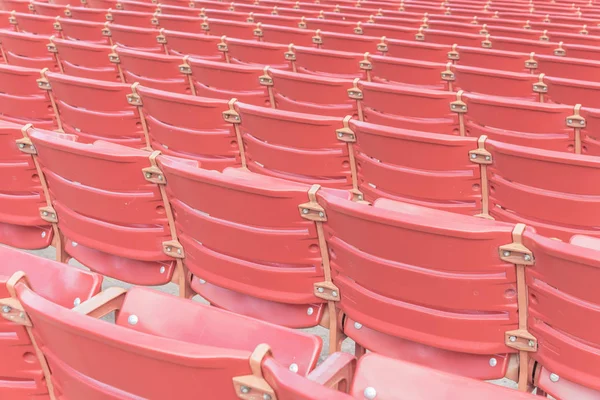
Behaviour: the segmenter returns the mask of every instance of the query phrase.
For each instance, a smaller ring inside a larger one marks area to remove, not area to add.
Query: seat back
[[[313,36],[310,41],[306,40],[304,45],[297,42],[292,42],[296,45],[308,47],[318,45],[318,47],[322,49],[343,51],[352,52],[369,52],[373,54],[377,54],[377,45],[381,42],[381,38],[372,36],[356,35],[349,33],[322,32],[315,32],[309,31]]]
[[[308,186],[292,182],[259,175],[243,170],[227,169],[221,174],[174,161],[158,159],[167,179],[170,199],[175,212],[180,241],[186,249],[184,263],[193,274],[192,289],[213,304],[232,311],[289,327],[310,327],[318,324],[323,314],[323,301],[314,295],[313,284],[323,279],[316,231],[313,222],[302,219],[298,207],[307,200]]]
[[[118,10],[109,9],[106,14],[106,20],[112,23],[123,26],[145,28],[151,28],[153,15],[152,13],[131,11],[122,10]]]
[[[254,35],[258,37],[262,41],[288,45],[292,43],[299,46],[312,46],[314,42],[315,31],[306,29],[291,27],[258,23],[255,28]],[[227,36],[235,37],[232,34]]]
[[[233,125],[223,119],[223,112],[228,110],[227,100],[212,99],[166,92],[139,86],[138,91],[142,99],[145,117],[149,132],[152,147],[160,150],[165,154],[199,161],[201,166],[206,169],[222,170],[227,167],[240,165],[240,150],[235,131]]]
[[[186,15],[172,15],[160,13],[153,17],[153,24],[154,24],[163,29],[180,31],[180,32],[200,34],[201,33],[205,34],[206,33],[202,25],[204,21],[204,17],[198,16],[198,12],[194,16]]]
[[[229,63],[236,64],[254,66],[263,66],[268,65],[274,68],[286,70],[291,68],[288,61],[285,59],[284,54],[289,49],[287,45],[250,40],[246,40],[227,38],[223,38],[219,45],[224,51],[225,57]]]
[[[366,79],[366,72],[360,67],[365,55],[358,53],[343,52],[332,50],[324,50],[311,47],[290,46],[289,51],[286,55],[289,60],[293,52],[292,66],[295,72],[320,76],[347,79],[352,79],[357,78]]]
[[[505,376],[508,360],[503,354],[515,352],[504,343],[505,331],[517,328],[517,310],[515,266],[500,259],[498,247],[511,242],[512,225],[440,211],[380,198],[371,206],[352,202],[319,190],[316,198],[325,209],[327,221],[324,225],[331,261],[333,281],[341,296],[339,307],[345,314],[344,332],[359,344],[370,350],[450,372],[482,379],[496,379]],[[490,363],[491,354],[495,357],[497,363]]]
[[[110,44],[110,37],[103,35],[104,23],[100,22],[87,21],[70,18],[58,18],[54,25],[58,24],[56,29],[60,31],[63,39],[83,41],[99,44]]]
[[[83,4],[79,7],[69,7],[66,14],[71,18],[82,21],[94,22],[98,23],[102,23],[106,22],[106,16],[110,7],[97,8],[95,7],[87,7]],[[113,6],[117,6],[114,3]]]
[[[59,66],[62,72],[71,76],[92,79],[110,81],[121,81],[118,69],[115,65],[110,62],[109,56],[112,51],[109,45],[89,43],[82,41],[66,40],[55,38],[51,38],[50,50],[55,52]]]
[[[444,64],[431,62],[375,55],[365,55],[361,63],[361,68],[365,69],[370,81],[379,83],[404,84],[413,85],[429,89],[448,90],[449,86],[447,80],[443,80],[442,73],[446,68]]]
[[[526,53],[510,51],[500,50],[492,48],[470,47],[464,46],[453,46],[451,57],[456,60],[458,65],[488,69],[493,69],[505,71],[520,72],[525,72],[529,71],[525,64],[529,57]]]
[[[534,57],[537,64],[537,70],[551,77],[573,79],[592,82],[597,81],[597,77],[600,70],[600,61],[584,59],[579,59],[568,57],[563,57],[543,55],[538,55]]]
[[[254,29],[255,24],[247,22],[231,21],[224,19],[209,18],[205,17],[201,24],[201,29],[211,36],[225,36],[248,40],[255,40],[253,29]]]
[[[540,95],[536,92],[537,84],[539,80],[537,76],[530,73],[522,72],[523,73],[480,68],[461,65],[449,65],[447,71],[449,71],[453,80],[452,85],[452,90],[463,90],[470,93],[486,95],[499,96],[532,101],[539,101]]]
[[[596,198],[599,194],[594,185],[589,185],[600,172],[600,163],[593,157],[530,148],[492,141],[486,141],[485,148],[492,153],[492,164],[487,168],[490,188],[490,213],[495,219],[513,222],[523,222],[536,228],[539,233],[549,237],[555,237],[568,241],[572,235],[583,234],[597,237],[600,221],[596,220],[598,205]]]
[[[37,152],[37,156],[49,186],[52,203],[57,216],[59,229],[64,236],[66,253],[94,271],[131,283],[146,285],[158,285],[170,282],[176,261],[163,251],[163,243],[171,240],[168,221],[158,185],[147,181],[142,170],[151,166],[148,152],[99,141],[93,144],[85,144],[63,139],[47,132],[30,129],[29,134]],[[137,201],[123,201],[134,197]]]
[[[407,58],[415,60],[420,60],[432,62],[447,62],[447,54],[450,50],[450,46],[443,44],[422,42],[411,40],[400,40],[392,38],[381,38],[378,48],[382,51],[384,50],[385,55],[400,58]]]
[[[182,32],[161,29],[157,39],[161,43],[163,44],[166,52],[171,55],[182,56],[188,55],[199,58],[216,61],[221,61],[224,59],[223,54],[219,51],[218,46],[221,40],[220,37],[203,34],[194,34]]]
[[[183,57],[149,53],[115,47],[115,54],[117,57],[118,65],[121,69],[126,83],[132,84],[138,82],[144,86],[177,93],[190,94],[191,92],[189,81],[185,75],[180,70],[180,66],[185,63]]]
[[[100,291],[102,279],[99,275],[6,247],[0,246],[0,256],[3,261],[0,266],[0,299],[5,299],[11,297],[5,284],[12,275],[20,270],[27,274],[31,287],[35,289],[40,297],[54,303],[57,308],[71,308],[75,305],[85,301]],[[2,355],[2,363],[0,363],[0,373],[3,377],[0,383],[0,398],[11,399],[48,398],[48,390],[41,367],[35,354],[35,349],[25,328],[0,317],[0,351]]]
[[[38,69],[49,68],[53,71],[59,71],[58,66],[52,54],[48,52],[46,47],[49,42],[49,36],[14,32],[3,29],[0,33],[0,43],[4,58],[7,64],[24,67]]]
[[[41,128],[46,129],[55,129],[57,126],[51,103],[48,94],[41,90],[38,86],[36,80],[40,78],[40,70],[10,65],[0,64],[0,119],[18,124],[22,126],[28,123],[32,123]]]
[[[123,25],[111,24],[105,28],[105,34],[109,36],[112,44],[124,48],[146,52],[159,53],[163,53],[164,51],[163,45],[157,42],[158,30],[150,28],[145,28]]]
[[[55,18],[41,15],[30,14],[29,12],[25,13],[11,12],[10,17],[10,22],[14,27],[17,32],[34,34],[49,35],[57,34],[53,25]]]
[[[127,96],[132,93],[131,85],[121,83],[95,80],[52,73],[47,73],[46,77],[57,106],[64,132],[75,134],[79,136],[79,141],[90,143],[99,139],[103,139],[118,143],[135,147],[143,147],[145,143],[142,125],[138,111],[133,105],[128,104]],[[108,123],[111,129],[105,129]]]
[[[555,103],[569,105],[581,104],[587,107],[600,108],[600,100],[598,96],[600,92],[600,82],[586,81],[575,79],[568,79],[546,76],[543,79],[543,83],[547,85],[548,94],[547,95],[549,101]]]

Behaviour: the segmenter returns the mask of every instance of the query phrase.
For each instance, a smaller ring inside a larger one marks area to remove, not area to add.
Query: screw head
[[[25,146],[25,144],[21,143],[19,144],[19,148],[24,148]]]
[[[361,200],[363,200],[363,195],[358,195],[358,199]]]
[[[161,274],[164,274],[166,269],[165,268],[164,266],[161,266],[159,271],[160,271]]]
[[[357,322],[354,323],[354,328],[357,329],[361,329],[363,325],[361,323]]]
[[[558,382],[560,378],[557,374],[553,373],[551,373],[550,376],[550,380],[553,382]]]
[[[180,254],[182,254],[182,250],[181,249],[177,249],[177,253]]]
[[[509,338],[510,342],[516,342],[516,339],[518,339],[514,336],[510,336]]]
[[[298,371],[298,365],[296,363],[292,363],[289,367],[289,370],[294,373],[297,373]]]
[[[580,125],[584,125],[584,121],[582,119],[580,122]]]
[[[166,247],[166,251],[168,252],[171,252],[172,248],[171,250],[171,247],[167,246],[169,247]]]
[[[199,283],[201,284],[205,284],[207,282],[203,279],[199,279]]]
[[[510,254],[510,251],[503,251],[503,256],[506,257],[510,256],[511,252]]]
[[[314,313],[314,309],[312,307],[308,307],[307,311],[307,315],[309,315],[309,316],[313,314]]]
[[[75,298],[73,303],[75,307],[76,306],[79,306],[81,303],[81,299],[79,298]]]
[[[529,254],[525,254],[524,256],[524,260],[527,261],[531,261],[531,256]]]
[[[461,106],[462,111],[463,110],[466,110],[466,106]]]
[[[529,347],[533,347],[535,346],[535,342],[533,340],[529,340],[529,341],[528,343]]]
[[[491,157],[489,156],[485,156],[485,160],[488,161],[492,160],[491,159]]]
[[[342,132],[338,132],[337,136],[340,138],[343,137],[343,133]]]
[[[497,364],[497,360],[494,358],[490,358],[489,363],[489,364],[491,367],[495,367]]]
[[[369,400],[372,400],[376,398],[377,394],[375,388],[371,387],[366,387],[363,393],[365,398]]]
[[[43,211],[42,213],[45,217],[46,215],[47,217],[48,213],[47,211]]]
[[[73,241],[72,243],[72,247],[77,247],[78,243]]]
[[[128,317],[128,323],[131,325],[135,325],[139,322],[139,318],[135,315],[133,314]]]
[[[45,231],[41,233],[41,237],[44,238],[45,238],[47,234]]]
[[[302,210],[303,215],[304,214],[308,214],[309,212],[309,210],[305,208],[303,209]]]
[[[263,393],[263,400],[271,400],[272,398],[270,394],[265,393],[264,395]]]
[[[246,386],[241,386],[241,392],[245,394],[249,393],[250,392],[250,388]]]
[[[319,293],[323,293],[324,292],[324,288],[320,287],[317,289]]]
[[[323,212],[319,212],[319,217],[323,218],[324,217],[324,213]]]
[[[477,155],[475,154],[471,154],[470,157],[472,159],[476,159],[477,157]]]
[[[337,297],[337,292],[336,291],[332,291],[332,293],[331,293],[333,297]]]
[[[163,176],[162,175],[158,175],[158,180],[162,181],[163,180]]]
[[[4,305],[2,308],[2,312],[4,313],[8,313],[11,312],[12,308],[10,306]]]
[[[151,178],[152,176],[152,174],[151,173],[147,173],[145,174],[146,178]]]
[[[572,124],[573,120],[572,119],[568,119],[567,123],[568,122],[570,124]]]

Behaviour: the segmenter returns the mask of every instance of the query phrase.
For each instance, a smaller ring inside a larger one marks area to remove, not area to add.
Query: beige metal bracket
[[[569,127],[574,128],[575,148],[575,154],[582,154],[581,129],[586,127],[586,122],[585,118],[580,115],[581,104],[574,105],[574,114],[566,118],[566,125]]]
[[[139,82],[135,82],[131,87],[132,93],[126,95],[127,101],[129,104],[136,107],[142,126],[146,148],[151,150],[151,143],[149,135],[149,131],[143,110],[143,102],[140,96],[137,92],[137,87],[139,86]]]
[[[483,135],[478,138],[478,148],[474,150],[469,151],[469,157],[470,161],[480,166],[480,175],[482,199],[482,212],[476,216],[488,219],[492,219],[489,213],[489,192],[487,170],[487,165],[489,165],[493,162],[491,153],[485,148],[485,143],[487,139],[487,136]]]
[[[532,51],[529,56],[531,57],[525,61],[525,68],[531,70],[532,75],[534,70],[538,68],[538,62],[534,59],[535,55],[534,51],[533,53]]]
[[[241,118],[239,114],[235,109],[235,104],[238,100],[234,98],[228,102],[229,109],[223,112],[222,114],[225,121],[232,124],[236,135],[236,138],[240,155],[240,159],[242,168],[247,168],[247,161],[240,124],[242,123]]]
[[[563,46],[563,42],[559,42],[558,47],[553,51],[554,55],[564,57],[562,56],[566,56],[566,50],[561,46]]]
[[[462,95],[464,92],[463,90],[459,90],[456,94],[456,100],[450,103],[450,110],[453,112],[458,114],[459,124],[459,130],[460,136],[465,136],[466,134],[465,130],[464,115],[468,110],[467,104],[462,100]]]
[[[364,32],[362,26],[361,21],[357,22],[357,26],[353,29],[354,34],[361,35],[363,35]]]
[[[538,76],[538,82],[533,83],[533,92],[539,94],[539,100],[542,104],[543,103],[545,99],[544,95],[548,92],[548,88],[547,84],[543,81],[545,76],[544,72]]]
[[[315,32],[315,36],[312,37],[312,42],[315,44],[319,45],[323,44],[323,41],[321,35],[320,37],[321,30],[319,29],[318,28]]]
[[[482,42],[482,47],[485,48],[492,48],[492,42],[490,40],[490,35],[486,35],[485,39]]]
[[[458,51],[457,50],[458,46],[457,44],[453,44],[452,46],[452,50],[448,52],[448,54],[447,55],[449,60],[457,61],[460,60],[460,56]]]
[[[238,398],[245,400],[253,400],[264,399],[277,400],[275,392],[270,386],[264,378],[262,372],[262,363],[266,356],[271,356],[271,348],[266,344],[259,344],[249,358],[249,362],[252,375],[239,376],[233,378],[233,385]]]
[[[385,53],[389,51],[388,44],[387,46],[386,39],[387,39],[384,35],[381,39],[380,43],[377,44],[377,50],[380,52]]]

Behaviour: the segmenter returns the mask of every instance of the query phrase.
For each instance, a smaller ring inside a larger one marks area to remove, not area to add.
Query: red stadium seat
[[[481,211],[481,191],[479,166],[471,162],[467,156],[469,151],[477,148],[477,140],[474,138],[435,134],[425,132],[393,128],[352,120],[348,124],[356,139],[355,151],[358,168],[358,186],[365,199],[372,202],[379,198],[386,198],[457,213],[475,215]]]
[[[19,12],[26,13],[30,11],[29,6],[31,1],[25,0],[3,0],[0,4],[0,10],[9,12],[14,11]]]
[[[31,122],[36,126],[45,129],[54,129],[58,128],[57,122],[55,118],[52,104],[48,94],[40,90],[36,81],[40,78],[40,70],[8,65],[0,64],[0,119],[6,121],[12,122],[21,126]]]
[[[391,37],[397,39],[409,40],[416,37],[416,40],[432,43],[449,45],[457,44],[461,46],[480,47],[484,38],[484,37],[478,34],[472,34],[450,31],[443,31],[428,29],[424,29],[420,28],[418,34],[405,37]]]
[[[7,64],[41,70],[43,68],[49,68],[53,71],[58,71],[59,69],[53,54],[49,53],[46,46],[49,42],[49,36],[13,32],[5,30],[0,30],[0,43],[4,60],[5,58]]]
[[[134,50],[156,53],[164,53],[164,48],[162,44],[158,42],[157,37],[159,34],[159,30],[148,28],[142,28],[119,25],[108,24],[103,29],[103,35],[109,37],[111,44],[121,47]]]
[[[198,59],[194,58],[187,59],[190,69],[190,76],[195,92],[199,96],[227,100],[229,100],[234,97],[246,103],[257,105],[263,105],[268,104],[268,96],[267,89],[259,84],[259,77],[262,71],[262,67],[229,64]]]
[[[364,59],[361,63],[361,69],[366,70],[368,79],[370,81],[381,83],[396,83],[414,85],[429,89],[449,90],[449,82],[443,73],[448,68],[442,63],[435,63],[426,61],[374,55],[365,55]]]
[[[492,69],[516,72],[528,72],[538,67],[527,63],[531,58],[525,53],[476,47],[459,46],[455,45],[450,53],[448,59],[455,60],[458,65],[488,69]]]
[[[227,100],[222,100],[183,95],[156,90],[144,87],[138,87],[136,92],[140,95],[152,147],[168,155],[197,160],[203,168],[220,171],[227,167],[241,165],[240,154],[240,147],[235,129],[231,123],[223,118],[223,113],[228,110]]]
[[[146,28],[151,28],[153,24],[152,23],[153,15],[149,13],[137,12],[134,11],[116,10],[109,9],[106,14],[106,21],[119,25],[131,27]]]
[[[63,130],[67,133],[78,135],[80,142],[89,143],[101,139],[134,147],[142,147],[147,144],[144,139],[143,125],[135,105],[128,103],[128,95],[132,93],[131,85],[114,82],[93,80],[52,73],[46,73],[46,82],[43,87],[49,90],[56,102]],[[110,125],[110,129],[105,128]]]
[[[505,345],[505,332],[518,328],[517,296],[506,296],[516,290],[515,264],[501,261],[498,247],[511,242],[512,225],[450,213],[384,199],[377,200],[372,207],[345,200],[321,189],[317,194],[318,202],[325,209],[327,221],[323,224],[329,250],[334,284],[341,294],[338,306],[344,314],[342,330],[346,335],[356,341],[357,345],[375,352],[460,375],[486,380],[501,378],[512,373],[509,368],[511,355],[515,350]],[[448,249],[442,252],[431,249]],[[396,245],[403,242],[401,249]]]
[[[84,41],[99,44],[110,44],[109,38],[103,35],[104,24],[100,22],[91,22],[67,18],[57,18],[55,25],[55,29],[60,31],[63,39],[72,40]]]
[[[204,18],[200,28],[201,28],[200,32],[203,31],[212,36],[226,36],[241,39],[254,40],[254,23],[224,20],[211,18]]]
[[[249,40],[234,39],[222,37],[218,47],[223,53],[225,58],[229,63],[236,64],[254,66],[263,66],[268,65],[278,69],[290,69],[290,65],[286,60],[284,55],[289,46],[281,44],[272,43]]]
[[[600,134],[598,133],[600,130],[600,110],[596,108],[591,108],[583,107],[580,111],[581,117],[584,118],[583,128],[581,130],[581,153],[596,156],[600,156]],[[576,147],[576,153],[577,151],[577,145]]]
[[[568,105],[581,104],[589,107],[600,108],[600,82],[596,82],[573,79],[566,79],[548,76],[543,76],[543,82],[547,87],[547,98],[549,102]]]
[[[589,60],[585,59],[578,59],[567,57],[563,57],[543,55],[536,55],[531,57],[537,64],[537,71],[543,73],[548,76],[560,78],[576,79],[586,81],[597,81],[599,72],[600,74],[600,61]]]
[[[190,84],[187,78],[180,70],[181,65],[186,63],[182,57],[159,54],[155,54],[115,47],[115,51],[111,56],[111,61],[116,63],[121,70],[124,78],[124,82],[132,84],[138,82],[144,86],[179,93],[191,93]]]
[[[17,400],[30,398],[49,399],[48,389],[40,363],[36,354],[36,349],[32,343],[29,328],[13,322],[9,319],[15,316],[15,304],[11,302],[11,295],[10,290],[7,286],[12,275],[19,271],[25,272],[28,277],[28,282],[37,293],[38,297],[52,303],[57,309],[70,308],[84,302],[97,293],[101,289],[102,279],[98,275],[49,260],[5,247],[0,247],[0,256],[3,261],[0,266],[0,300],[3,310],[0,320],[0,352],[2,352],[2,363],[0,363],[0,373],[3,377],[0,383],[0,397],[4,399],[13,399]]]
[[[315,44],[322,49],[364,53],[365,52],[369,52],[374,54],[379,53],[378,46],[384,38],[351,34],[328,32],[318,32],[310,34],[315,36],[307,45],[297,41],[289,41],[295,45],[310,46],[314,46]],[[304,39],[302,42],[306,42]]]
[[[450,46],[441,44],[422,42],[411,40],[399,40],[387,38],[382,38],[378,45],[377,50],[382,52],[389,56],[400,58],[426,61],[433,62],[447,62],[447,55],[450,50]]]
[[[44,35],[52,35],[57,33],[54,27],[55,18],[46,16],[32,14],[30,13],[22,13],[12,12],[10,15],[9,20],[17,32]]]
[[[363,34],[368,36],[383,37],[399,40],[414,40],[416,28],[409,28],[396,25],[388,25],[376,23],[368,23],[362,24],[358,23],[357,29],[356,33]],[[437,43],[435,39],[429,40],[426,41],[433,41]]]
[[[539,101],[541,96],[546,92],[547,88],[539,89],[538,86],[539,78],[529,73],[512,72],[459,65],[448,64],[448,68],[445,73],[450,80],[452,90],[463,90],[469,93],[507,97],[524,100]]]
[[[50,51],[55,53],[61,72],[71,76],[92,79],[111,81],[121,81],[120,75],[117,67],[109,61],[109,55],[112,51],[111,47],[107,45],[101,45],[79,41],[58,39],[51,36],[48,48]]]
[[[312,46],[315,41],[315,31],[298,28],[293,28],[282,26],[263,24],[257,23],[253,34],[261,41],[282,44],[288,45],[292,43],[301,46]],[[226,35],[230,37],[244,38],[246,37],[238,37],[234,35]]]
[[[108,8],[90,8],[82,6],[80,7],[69,7],[66,16],[77,20],[84,21],[100,23],[106,22],[106,16],[108,12]]]
[[[68,14],[67,7],[64,5],[42,2],[35,1],[31,1],[29,4],[29,12],[32,12],[38,15],[53,17],[66,15]],[[24,10],[20,12],[25,12]]]
[[[191,16],[171,15],[159,13],[155,15],[152,20],[153,25],[164,29],[182,32],[199,34],[200,33],[205,33],[205,29],[203,27],[204,17],[197,16]],[[216,36],[216,35],[211,32],[211,35]]]
[[[236,101],[234,109],[239,115],[239,127],[244,144],[244,152],[248,169],[257,173],[309,184],[317,183],[325,187],[344,188],[352,188],[352,178],[348,147],[345,142],[338,139],[337,130],[343,127],[341,117],[324,117],[253,106]]]
[[[218,46],[221,41],[220,37],[201,34],[192,34],[188,33],[161,29],[156,41],[164,46],[164,50],[167,54],[181,56],[189,55],[198,58],[216,61],[220,61],[224,60],[223,54],[219,50]]]
[[[359,78],[366,79],[366,71],[361,68],[365,56],[359,53],[353,53],[330,50],[319,49],[312,47],[304,47],[289,45],[289,51],[285,53],[285,57],[289,60],[294,72],[299,72],[305,74],[310,74],[320,76],[347,79]]]

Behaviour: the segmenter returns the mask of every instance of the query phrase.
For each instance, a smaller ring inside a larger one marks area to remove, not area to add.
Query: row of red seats
[[[29,174],[43,195],[29,209],[41,206],[33,224],[47,223],[62,262],[72,257],[96,272],[136,284],[155,285],[177,280],[183,297],[198,293],[215,306],[288,327],[303,328],[320,324],[329,327],[331,353],[337,350],[344,335],[356,341],[359,356],[364,349],[478,379],[513,378],[524,388],[530,382],[559,398],[582,398],[597,395],[599,367],[596,331],[588,329],[598,320],[594,306],[600,302],[594,286],[600,266],[598,248],[597,239],[576,235],[569,244],[544,237],[523,225],[484,220],[379,198],[371,205],[350,200],[350,193],[263,176],[241,169],[225,169],[222,173],[198,168],[194,162],[104,142],[78,143],[74,136],[24,128],[13,154],[31,158]],[[512,156],[500,161],[511,165],[516,176],[525,170]],[[488,156],[483,148],[472,153],[484,163]],[[519,353],[519,379],[515,374],[513,355]],[[533,177],[550,169],[532,169]]]
[[[36,398],[74,400],[98,398],[103,400],[128,398],[227,399],[299,400],[304,399],[411,399],[448,398],[448,393],[460,392],[463,399],[534,399],[530,395],[452,375],[374,354],[365,355],[358,361],[348,353],[335,353],[315,367],[322,343],[318,337],[283,328],[142,288],[134,288],[127,291],[113,287],[100,292],[101,276],[0,246],[1,263],[0,268],[0,329],[3,333],[0,343],[2,353],[0,397],[12,400]],[[115,313],[115,323],[99,320],[102,316]]]

